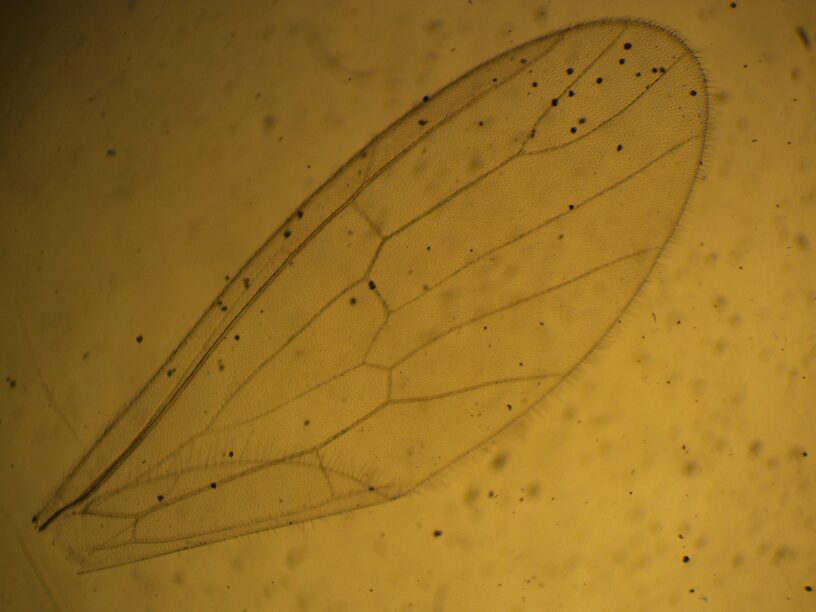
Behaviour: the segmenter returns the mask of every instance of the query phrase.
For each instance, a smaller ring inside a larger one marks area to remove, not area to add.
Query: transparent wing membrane
[[[389,127],[316,191],[256,253],[216,299],[172,355],[81,460],[35,520],[42,529],[54,524],[62,541],[85,570],[98,569],[394,500],[496,435],[538,404],[597,347],[645,282],[686,208],[702,156],[708,120],[706,79],[693,53],[673,33],[638,21],[614,20],[583,24],[534,40],[482,64],[434,95]]]

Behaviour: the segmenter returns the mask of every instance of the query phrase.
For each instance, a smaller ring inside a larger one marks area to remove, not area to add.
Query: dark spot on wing
[[[263,118],[263,125],[264,131],[268,132],[272,130],[276,125],[277,121],[275,116],[270,113],[266,113]]]
[[[810,37],[807,31],[804,27],[800,25],[797,29],[797,33],[800,40],[806,49],[811,49],[811,42]]]

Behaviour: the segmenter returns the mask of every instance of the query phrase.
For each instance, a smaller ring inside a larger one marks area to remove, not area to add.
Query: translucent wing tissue
[[[581,24],[532,41],[482,64],[425,101],[378,136],[312,195],[249,261],[161,368],[97,441],[34,520],[41,530],[54,522],[63,542],[85,570],[121,564],[244,534],[326,516],[398,498],[496,434],[541,401],[593,351],[642,286],[678,223],[696,178],[707,130],[707,91],[704,75],[693,53],[672,32],[637,21],[615,20]]]

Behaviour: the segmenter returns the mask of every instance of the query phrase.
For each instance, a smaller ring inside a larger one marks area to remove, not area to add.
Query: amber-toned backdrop
[[[816,610],[816,605],[816,540],[816,75],[816,5],[808,0],[567,1],[431,0],[394,1],[130,2],[4,3],[0,17],[0,272],[4,289],[0,303],[0,607],[11,610],[586,610]],[[679,233],[619,331],[583,372],[539,410],[536,418],[411,496],[387,505],[78,577],[46,535],[34,533],[29,519],[112,416],[161,362],[231,274],[303,199],[368,140],[414,104],[474,65],[516,44],[582,20],[611,16],[641,17],[675,29],[698,52],[710,78],[713,129],[702,175]]]

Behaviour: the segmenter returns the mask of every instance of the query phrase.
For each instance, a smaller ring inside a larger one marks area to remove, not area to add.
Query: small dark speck
[[[617,151],[621,151],[623,149],[623,145],[622,144],[618,144],[617,147]]]
[[[665,74],[667,71],[668,70],[664,67],[662,65],[659,69],[660,73]]]
[[[558,100],[557,98],[553,98],[551,102],[552,106],[555,107],[558,105]]]
[[[428,95],[424,95],[422,99],[424,103],[425,102],[428,102],[430,100],[430,96]]]
[[[620,58],[619,60],[619,64],[621,65],[625,64],[625,60],[624,58]]]
[[[176,370],[175,368],[171,368],[167,370],[167,374],[166,372],[168,378],[172,377]]]
[[[215,482],[211,482],[210,484],[210,488],[213,489],[215,489],[217,486]]]
[[[577,128],[573,126],[573,127],[570,128],[570,132],[573,134],[575,134],[577,132]]]
[[[221,307],[221,311],[224,312],[228,311],[227,310],[227,306],[226,305],[222,305]]]
[[[311,419],[305,419],[303,423],[304,426],[309,426],[311,421],[309,420]]]
[[[435,538],[437,538],[441,537],[443,532],[442,531],[437,529],[438,530],[434,530],[433,534]]]
[[[301,219],[303,218],[304,214],[305,213],[301,210],[298,210],[297,213],[298,218]]]
[[[357,301],[356,297],[351,297],[350,300],[350,304],[352,305],[354,305],[358,302]]]
[[[689,563],[690,559],[691,558],[687,555],[684,555],[683,558],[683,563]]]
[[[429,122],[425,119],[420,119],[419,121],[418,119],[418,123],[420,126],[424,126]]]
[[[289,238],[291,235],[291,230],[288,229],[284,231],[284,238]]]
[[[690,92],[690,95],[693,96],[697,96],[697,91],[692,89]]]
[[[369,289],[373,290],[376,289],[376,285],[374,281],[370,279],[368,283]]]
[[[575,206],[574,204],[569,204],[569,210],[574,210]]]
[[[626,42],[623,46],[625,50],[629,50],[632,48],[632,44],[630,42]]]
[[[16,380],[10,377],[6,377],[6,380],[9,386],[9,388],[14,389],[16,386]]]
[[[114,157],[116,154],[116,150],[111,148],[112,149],[107,149],[106,154],[107,157]]]
[[[573,97],[575,94],[576,93],[572,90],[569,90],[568,95],[569,97]]]
[[[731,2],[730,5],[731,8],[734,9],[737,7],[737,3],[735,2]]]
[[[232,450],[228,452],[228,456],[230,457],[234,457],[234,450],[233,452]]]
[[[142,343],[143,339],[143,337],[142,335],[138,335],[136,338],[137,343]]]
[[[800,25],[797,29],[797,32],[800,39],[805,48],[810,49],[811,47],[811,41],[809,35],[807,31],[804,27]]]
[[[598,77],[596,80],[597,85],[598,84],[602,84],[603,83],[603,79],[602,77]]]
[[[249,288],[251,282],[249,278],[246,277],[242,279],[244,288],[247,289]]]
[[[809,592],[813,592],[814,588],[810,585],[807,585],[803,588],[805,588],[805,591]]]
[[[532,87],[536,88],[538,87],[538,83],[537,81],[533,81],[532,83]]]
[[[574,69],[570,67],[566,69],[566,73],[569,75],[572,75],[574,73]]]
[[[158,495],[157,498],[158,502],[162,502],[164,500],[164,496],[162,495]]]
[[[236,341],[240,340],[240,335],[236,334],[235,333],[234,338]]]
[[[587,120],[586,117],[580,117],[579,120],[579,124],[585,124]]]

